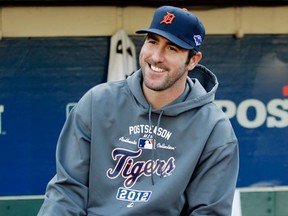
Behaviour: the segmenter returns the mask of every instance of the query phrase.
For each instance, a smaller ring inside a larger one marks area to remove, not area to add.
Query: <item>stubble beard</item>
[[[148,76],[146,76],[145,71],[145,67],[149,67],[150,69],[150,63],[149,63],[145,61],[140,63],[143,77],[143,85],[145,85],[148,89],[159,92],[167,89],[174,85],[177,81],[183,77],[185,73],[184,68],[179,68],[181,72],[179,72],[179,75],[171,78],[170,76],[165,76],[165,80],[164,78],[161,82],[154,83],[153,81],[150,81]],[[170,72],[166,72],[164,73],[168,73]]]

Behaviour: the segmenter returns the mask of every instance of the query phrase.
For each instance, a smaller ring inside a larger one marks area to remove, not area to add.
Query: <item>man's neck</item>
[[[152,108],[156,110],[161,108],[169,104],[175,100],[184,92],[185,86],[185,85],[180,89],[176,91],[172,89],[167,89],[162,91],[158,91],[152,90],[148,88],[144,85],[142,85],[143,92],[145,97],[147,101],[151,104]]]

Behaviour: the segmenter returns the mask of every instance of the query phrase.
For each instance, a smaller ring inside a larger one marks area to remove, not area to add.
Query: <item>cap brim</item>
[[[157,29],[144,29],[134,32],[137,34],[153,33],[159,35],[163,37],[180,47],[186,49],[190,50],[195,49],[197,50],[198,49],[194,47],[177,37],[165,31],[164,31]]]

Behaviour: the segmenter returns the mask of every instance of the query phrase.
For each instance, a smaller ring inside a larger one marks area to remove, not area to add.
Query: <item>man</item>
[[[227,216],[231,214],[231,208],[238,171],[238,152],[237,141],[230,123],[226,116],[213,102],[218,83],[215,75],[206,68],[198,64],[202,57],[200,49],[205,33],[204,27],[197,17],[186,10],[169,6],[164,6],[157,9],[149,29],[140,30],[136,33],[147,33],[139,58],[141,68],[126,80],[101,84],[88,91],[80,100],[67,119],[59,138],[56,157],[57,167],[57,174],[48,184],[44,203],[38,215],[101,215],[110,216],[151,215],[156,216],[201,215]],[[189,71],[194,78],[188,78]]]

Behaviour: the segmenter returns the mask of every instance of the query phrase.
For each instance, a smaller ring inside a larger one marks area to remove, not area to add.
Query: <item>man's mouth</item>
[[[164,72],[165,70],[161,68],[151,65],[152,66],[150,66],[153,71],[158,72]]]

